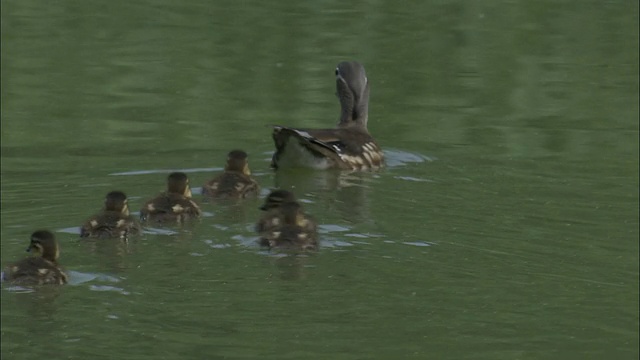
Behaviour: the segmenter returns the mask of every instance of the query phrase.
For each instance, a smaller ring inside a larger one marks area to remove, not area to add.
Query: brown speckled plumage
[[[27,250],[29,252],[33,252],[36,256],[23,259],[6,267],[3,279],[4,280],[17,285],[27,285],[66,284],[68,280],[67,276],[58,264],[59,250],[58,244],[52,232],[45,230],[40,230],[35,232],[31,236],[30,244]]]
[[[106,195],[104,210],[88,219],[81,227],[81,237],[104,238],[118,238],[125,239],[132,235],[136,235],[142,232],[139,222],[133,216],[129,215],[129,212],[126,195],[122,192],[118,191],[112,191]]]
[[[161,224],[182,224],[196,218],[200,217],[202,212],[197,203],[191,199],[191,192],[188,178],[185,173],[175,172],[168,176],[168,187],[167,191],[148,201],[144,204],[140,211],[141,220],[145,222],[153,222]]]
[[[241,199],[249,197],[257,196],[259,189],[258,183],[252,178],[248,164],[248,156],[243,150],[233,150],[228,155],[227,162],[223,173],[212,179],[203,185],[203,195],[213,199]]]

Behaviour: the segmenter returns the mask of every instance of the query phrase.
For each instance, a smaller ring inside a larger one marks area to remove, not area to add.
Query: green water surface
[[[638,1],[252,1],[1,0],[1,265],[23,258],[30,233],[42,227],[54,230],[62,246],[61,261],[72,277],[68,286],[30,291],[1,285],[1,359],[637,359],[639,314],[638,149]],[[105,193],[118,189],[128,193],[133,211],[163,188],[168,171],[187,170],[194,188],[214,176],[234,147],[248,151],[253,173],[265,192],[277,186],[292,189],[321,224],[321,251],[309,256],[276,256],[257,248],[253,228],[262,198],[234,206],[202,205],[207,215],[193,227],[166,232],[153,229],[128,243],[79,241],[76,228],[101,207]],[[369,130],[385,150],[389,166],[379,173],[343,174],[297,170],[275,173],[268,168],[273,145],[268,124],[331,128],[339,119],[333,68],[341,60],[358,60],[365,65],[371,88]]]

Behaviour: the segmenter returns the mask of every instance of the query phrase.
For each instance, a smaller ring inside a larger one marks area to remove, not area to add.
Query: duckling
[[[106,195],[104,208],[102,212],[93,216],[82,225],[80,237],[111,238],[118,237],[125,240],[129,235],[136,235],[141,233],[141,227],[137,220],[129,214],[129,210],[127,202],[127,196],[122,191],[112,191]]]
[[[294,204],[298,204],[301,217],[298,225],[303,226],[306,232],[313,233],[317,232],[317,225],[315,219],[311,216],[304,213],[301,205],[297,202],[294,194],[290,191],[278,189],[271,192],[267,197],[264,204],[259,209],[265,211],[265,213],[259,220],[255,227],[256,231],[260,234],[271,231],[282,226],[284,219],[283,220],[284,215],[282,210],[282,206],[293,203]]]
[[[292,192],[285,190],[279,190],[279,189],[271,192],[267,197],[264,204],[259,209],[265,212],[256,225],[255,229],[258,233],[262,233],[276,227],[281,225],[281,215],[280,208],[283,203],[296,202],[295,196]]]
[[[286,202],[279,206],[278,210],[280,214],[279,223],[270,228],[261,234],[260,245],[272,248],[281,248],[307,250],[315,250],[318,248],[317,233],[317,225],[308,216],[303,213],[301,205],[296,202]]]
[[[156,197],[146,202],[141,209],[140,214],[142,221],[153,221],[159,223],[175,223],[182,224],[192,219],[200,217],[202,213],[200,208],[195,201],[191,199],[192,196],[187,175],[181,172],[174,172],[169,175],[167,181],[167,191],[161,193]]]
[[[234,150],[228,153],[226,166],[223,173],[207,182],[203,186],[203,195],[213,198],[222,199],[240,199],[258,195],[259,184],[252,178],[247,159],[248,157],[247,153],[241,150]]]
[[[3,279],[17,285],[67,284],[68,280],[67,276],[63,271],[58,264],[59,252],[59,247],[54,234],[46,230],[40,230],[35,232],[31,235],[30,244],[26,251],[35,253],[37,256],[29,257],[8,266],[5,270]]]
[[[272,135],[276,149],[272,159],[271,166],[276,169],[285,166],[301,166],[321,169],[364,170],[384,167],[384,156],[382,150],[367,130],[369,93],[369,84],[364,67],[360,63],[353,61],[346,61],[338,64],[335,71],[336,79],[337,93],[341,106],[341,116],[336,128],[326,129],[300,129],[283,126],[275,126]]]

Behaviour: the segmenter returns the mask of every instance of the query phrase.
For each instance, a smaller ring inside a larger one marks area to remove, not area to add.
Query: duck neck
[[[47,260],[53,263],[57,263],[57,260],[59,256],[59,250],[56,248],[50,248],[46,247],[48,248],[44,248],[41,256],[46,260]]]
[[[341,127],[349,127],[356,126],[365,129],[367,128],[368,114],[369,88],[367,84],[362,94],[358,97],[354,97],[353,93],[346,92],[340,96],[341,108],[341,115],[339,125]]]

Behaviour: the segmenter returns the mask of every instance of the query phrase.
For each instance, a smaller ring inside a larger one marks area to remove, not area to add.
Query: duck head
[[[45,230],[38,230],[31,235],[30,243],[26,251],[33,253],[40,256],[49,261],[56,262],[59,257],[59,247],[54,235],[52,232]]]
[[[304,215],[302,211],[302,208],[300,204],[296,202],[287,202],[280,205],[280,211],[282,212],[284,219],[284,224],[289,225],[295,225],[300,226],[304,225]]]
[[[225,168],[226,171],[240,172],[248,176],[252,174],[251,173],[248,164],[248,157],[247,153],[242,150],[234,150],[228,153],[227,162]]]
[[[107,194],[105,200],[105,210],[110,211],[114,211],[119,212],[128,217],[129,213],[128,202],[126,194],[120,191],[112,191]]]
[[[173,172],[168,176],[167,183],[168,192],[170,193],[179,194],[184,196],[188,198],[192,198],[192,195],[189,184],[189,180],[186,174],[182,172]]]

